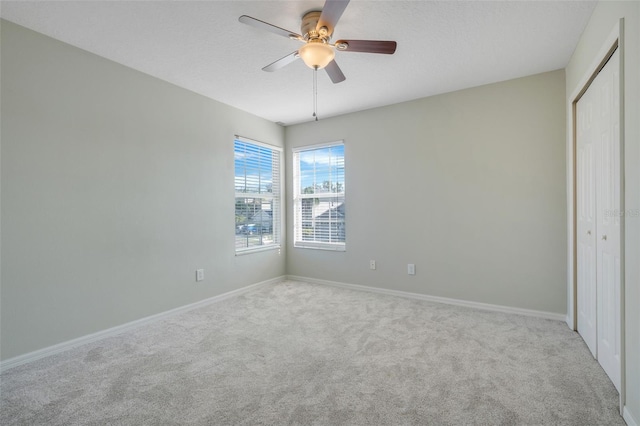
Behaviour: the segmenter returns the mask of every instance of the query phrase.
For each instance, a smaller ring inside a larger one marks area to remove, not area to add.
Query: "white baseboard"
[[[629,411],[627,406],[625,406],[623,410],[623,418],[624,420],[627,424],[627,426],[640,426],[640,423],[632,416],[630,411]]]
[[[483,303],[428,295],[388,289],[351,284],[298,276],[288,275],[287,280],[306,282],[344,288],[355,290],[371,292],[400,297],[466,307],[492,311],[505,313],[522,315],[547,319],[562,321],[566,321],[566,315],[556,313],[497,305]]]
[[[260,287],[281,282],[285,280],[285,276],[278,277],[247,286],[196,302],[136,320],[104,330],[77,338],[18,356],[0,362],[0,372],[49,356],[83,345],[120,334],[138,327],[198,308],[238,296]]]

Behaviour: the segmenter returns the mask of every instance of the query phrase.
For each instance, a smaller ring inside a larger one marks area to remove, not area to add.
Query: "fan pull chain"
[[[317,110],[317,72],[318,68],[316,65],[314,68],[313,89],[313,115],[311,116],[315,117],[315,121],[318,121]]]

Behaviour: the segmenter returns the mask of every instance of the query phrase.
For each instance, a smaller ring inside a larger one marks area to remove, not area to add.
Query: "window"
[[[280,241],[281,215],[281,197],[280,168],[281,151],[279,148],[236,136],[234,143],[235,173],[235,247],[236,253],[240,253],[262,249],[279,247]]]
[[[294,167],[294,246],[298,247],[334,250],[345,250],[345,181],[344,144],[341,142],[333,144],[295,149],[293,153]]]

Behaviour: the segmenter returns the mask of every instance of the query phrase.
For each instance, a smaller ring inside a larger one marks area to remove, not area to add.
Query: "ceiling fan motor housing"
[[[305,14],[302,18],[301,31],[305,39],[307,40],[319,38],[326,43],[329,41],[330,37],[329,29],[325,27],[322,28],[327,30],[326,32],[322,33],[322,29],[318,30],[317,25],[321,15],[321,11],[310,11]]]

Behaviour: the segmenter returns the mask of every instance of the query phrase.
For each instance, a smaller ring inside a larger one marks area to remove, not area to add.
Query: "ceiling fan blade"
[[[332,34],[335,26],[343,13],[349,2],[349,0],[326,0],[323,8],[316,28],[319,30],[320,28],[325,27],[328,29],[328,37]]]
[[[262,68],[263,71],[272,72],[278,70],[291,63],[295,61],[299,57],[298,52],[299,51],[295,51],[290,54],[285,56]]]
[[[336,60],[332,60],[325,68],[326,71],[330,78],[334,84],[344,81],[346,78],[342,71],[338,65],[335,61]]]
[[[296,33],[276,26],[271,24],[252,17],[245,15],[239,16],[239,22],[264,30],[289,38],[304,41],[304,38],[300,35]]]
[[[338,40],[335,44],[337,50],[348,52],[364,52],[369,53],[392,54],[396,51],[397,43],[394,41],[359,40]],[[346,45],[346,48],[341,46]]]

